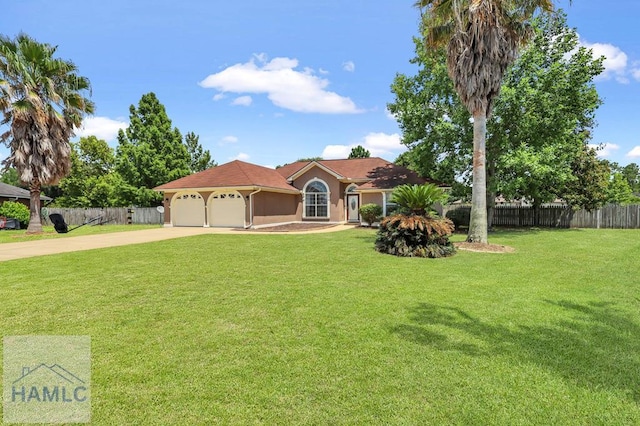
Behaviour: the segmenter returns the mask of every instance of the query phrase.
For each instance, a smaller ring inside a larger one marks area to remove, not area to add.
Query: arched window
[[[329,217],[328,210],[328,188],[326,184],[319,180],[313,180],[306,185],[304,189],[304,216],[308,218],[325,218]]]

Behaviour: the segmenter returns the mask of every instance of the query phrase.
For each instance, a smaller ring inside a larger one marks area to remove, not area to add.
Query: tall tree
[[[84,115],[94,113],[94,104],[83,94],[90,91],[90,83],[88,79],[77,74],[77,67],[70,61],[53,57],[57,48],[48,44],[38,42],[25,34],[19,34],[14,40],[0,35],[0,109],[4,115],[0,125],[9,124],[9,130],[0,135],[0,140],[10,147],[10,155],[4,162],[7,166],[16,168],[21,181],[29,185],[30,197],[30,220],[27,233],[42,233],[40,213],[40,195],[42,186],[55,184],[70,171],[70,139],[74,134],[74,127],[79,127]]]
[[[607,202],[610,203],[623,205],[634,204],[640,202],[640,198],[634,195],[633,191],[628,181],[622,173],[613,173],[608,183],[607,192]]]
[[[204,150],[202,146],[199,142],[199,136],[192,132],[188,132],[184,138],[184,142],[190,157],[190,173],[196,173],[212,167],[216,166],[216,162],[212,160],[211,155],[209,150]]]
[[[588,174],[574,172],[574,163],[579,161],[594,125],[595,111],[601,102],[592,80],[602,71],[602,59],[593,59],[591,51],[579,47],[576,31],[567,27],[565,14],[561,11],[534,20],[535,36],[506,74],[492,114],[487,123],[487,153],[486,157],[488,222],[491,223],[491,205],[497,193],[513,198],[525,198],[539,204],[564,196],[567,186],[573,186],[574,181]],[[397,75],[392,86],[396,100],[387,107],[397,118],[403,134],[403,142],[411,148],[398,159],[417,171],[453,186],[453,195],[460,197],[468,196],[472,145],[470,135],[473,130],[466,110],[456,95],[444,65],[444,52],[426,49],[422,41],[416,40],[416,57],[411,61],[420,66],[418,74],[410,77]],[[583,163],[592,166],[593,162]]]
[[[137,108],[133,105],[130,106],[130,125],[125,131],[120,130],[118,136],[118,145],[116,153],[116,169],[123,179],[126,185],[122,189],[122,195],[131,205],[150,206],[160,202],[162,196],[151,189],[159,185],[189,175],[191,158],[182,140],[182,136],[179,130],[173,127],[164,107],[154,93],[148,93],[142,96]]]
[[[56,204],[63,207],[109,207],[124,206],[128,204],[120,195],[124,184],[119,174],[114,170],[115,158],[114,150],[105,141],[92,136],[81,138],[78,143],[72,145],[71,164],[71,171],[69,175],[61,180],[59,185],[62,195],[56,198]]]
[[[369,158],[371,154],[370,153],[370,152],[360,145],[359,145],[353,148],[352,148],[352,149],[348,157],[349,159],[360,158]]]
[[[633,192],[640,196],[640,166],[635,163],[630,163],[622,168],[621,173],[627,181]]]
[[[16,169],[12,167],[7,167],[0,175],[0,182],[19,187],[23,185],[20,181],[18,173]]]
[[[391,88],[396,100],[386,106],[395,117],[402,132],[402,143],[408,146],[409,150],[402,154],[396,162],[412,169],[422,176],[429,177],[452,186],[452,196],[459,198],[468,198],[471,181],[470,166],[472,162],[473,125],[469,122],[469,114],[457,95],[447,71],[445,49],[427,49],[422,38],[414,38],[416,57],[409,61],[419,67],[418,73],[412,77],[397,73]]]
[[[489,192],[488,200],[494,200],[496,191],[508,198],[528,198],[536,210],[541,204],[563,196],[564,188],[580,176],[575,174],[574,163],[582,156],[595,124],[595,112],[602,102],[593,83],[594,78],[603,71],[602,58],[593,60],[592,51],[580,46],[576,31],[568,28],[565,14],[560,11],[553,14],[546,14],[534,20],[535,36],[505,76],[501,93],[495,102],[494,116],[489,125],[487,156],[488,162],[488,178],[496,182]]]
[[[493,101],[499,93],[503,75],[516,58],[519,49],[529,38],[531,33],[529,22],[536,10],[551,11],[553,7],[552,0],[419,0],[416,5],[422,9],[422,22],[426,44],[431,47],[446,46],[448,71],[457,93],[474,120],[473,176],[472,203],[471,216],[467,241],[472,242],[487,243],[486,174],[486,122],[491,113]]]

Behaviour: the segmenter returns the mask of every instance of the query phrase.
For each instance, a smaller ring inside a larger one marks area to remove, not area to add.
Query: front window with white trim
[[[304,189],[304,196],[305,204],[304,209],[305,217],[310,218],[325,218],[329,217],[328,213],[328,204],[329,194],[327,185],[323,182],[319,180],[313,180],[306,185]]]

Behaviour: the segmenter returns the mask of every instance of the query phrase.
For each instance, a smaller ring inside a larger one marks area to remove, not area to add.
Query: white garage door
[[[173,198],[171,206],[171,213],[173,226],[194,226],[203,227],[205,222],[205,208],[204,199],[198,193],[179,193]]]
[[[245,202],[243,196],[239,193],[234,191],[232,192],[223,192],[213,194],[210,200],[209,217],[209,222],[210,226],[225,227],[245,227]]]

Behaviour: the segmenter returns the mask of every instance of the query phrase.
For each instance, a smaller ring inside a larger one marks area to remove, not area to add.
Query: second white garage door
[[[245,202],[243,196],[238,192],[222,192],[213,194],[210,199],[209,212],[209,226],[216,227],[245,227]]]

